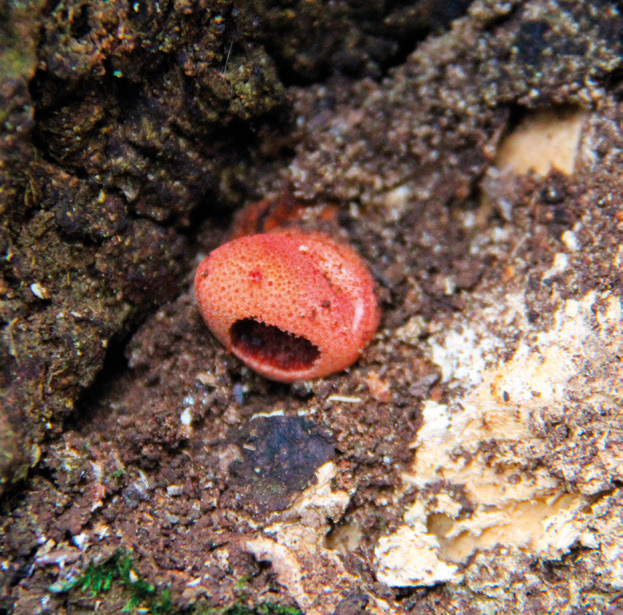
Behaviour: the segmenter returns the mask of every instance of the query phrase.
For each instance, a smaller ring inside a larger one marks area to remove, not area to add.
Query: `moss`
[[[42,4],[42,0],[29,0],[24,2],[14,1],[0,4],[0,74],[3,80],[15,80],[21,77],[27,78],[32,76],[36,62],[36,39],[35,32],[37,23],[33,16],[37,14]],[[0,109],[0,123],[4,122],[5,118]]]
[[[300,615],[303,613],[300,610],[294,607],[284,607],[280,605],[271,603],[263,603],[253,607],[241,606],[235,606],[227,610],[224,615]]]
[[[240,604],[224,609],[208,609],[198,606],[180,609],[173,603],[169,590],[159,588],[137,575],[133,558],[129,552],[120,550],[107,560],[99,563],[91,563],[83,573],[76,578],[49,586],[49,591],[56,594],[72,592],[87,592],[95,597],[116,590],[125,597],[126,604],[120,612],[124,613],[147,612],[151,615],[302,615],[301,611],[294,607],[287,607],[271,602],[262,602],[252,606]],[[240,590],[248,582],[244,576],[240,581]]]
[[[161,590],[138,576],[134,570],[133,560],[128,552],[118,551],[107,561],[97,564],[91,563],[82,575],[70,581],[52,585],[49,590],[54,593],[63,593],[76,590],[84,592],[89,592],[94,596],[98,596],[111,590],[116,584],[129,596],[122,612],[133,612],[139,607],[148,609],[149,613],[156,615],[171,615],[177,611],[171,601],[168,590]]]

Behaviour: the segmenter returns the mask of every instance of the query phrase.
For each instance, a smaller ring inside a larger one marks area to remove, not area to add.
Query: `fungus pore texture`
[[[252,368],[270,379],[285,382],[320,377],[344,369],[353,363],[374,334],[378,325],[379,315],[372,277],[362,259],[349,247],[321,234],[288,230],[274,233],[254,235],[234,240],[213,251],[199,266],[195,279],[195,289],[202,316],[216,337],[230,350]]]

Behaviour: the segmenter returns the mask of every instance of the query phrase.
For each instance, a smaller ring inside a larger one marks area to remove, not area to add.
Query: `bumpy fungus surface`
[[[346,368],[354,362],[375,333],[379,320],[379,312],[374,292],[374,282],[364,262],[352,249],[321,234],[290,230],[244,237],[228,243],[213,251],[200,265],[195,276],[195,289],[201,314],[216,337],[250,367],[269,379],[284,382],[321,377]]]

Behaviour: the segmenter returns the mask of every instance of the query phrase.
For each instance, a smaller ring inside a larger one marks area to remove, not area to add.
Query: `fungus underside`
[[[235,322],[230,329],[230,337],[233,348],[239,351],[243,356],[252,357],[266,363],[283,370],[299,370],[311,366],[320,355],[320,350],[306,338],[282,330],[275,326],[265,324],[246,317]]]

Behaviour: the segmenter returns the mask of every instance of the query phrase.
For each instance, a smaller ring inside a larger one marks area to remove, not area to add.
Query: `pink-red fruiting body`
[[[319,233],[306,233],[296,230],[285,230],[280,232],[248,236],[229,242],[210,253],[199,266],[195,278],[195,289],[200,311],[207,325],[222,344],[253,369],[269,379],[286,382],[322,377],[346,368],[356,360],[377,329],[379,316],[373,280],[365,264],[353,249]]]

